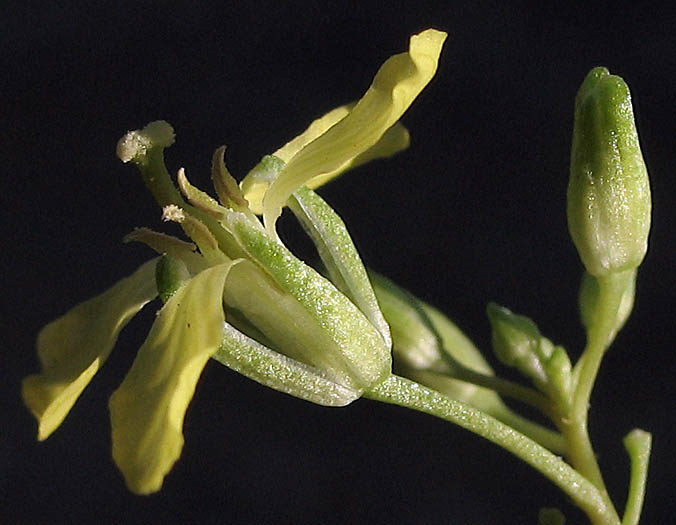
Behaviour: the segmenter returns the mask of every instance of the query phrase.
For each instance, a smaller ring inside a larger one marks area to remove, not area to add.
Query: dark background
[[[574,95],[589,68],[603,64],[624,77],[632,89],[637,122],[652,182],[654,210],[650,250],[641,270],[635,312],[605,361],[592,399],[591,431],[612,494],[622,508],[629,466],[620,439],[635,426],[654,432],[654,446],[644,523],[662,523],[673,497],[674,379],[674,166],[676,51],[674,8],[603,4],[546,9],[537,2],[399,2],[324,3],[250,2],[97,2],[75,4],[29,3],[5,12],[1,37],[2,201],[3,351],[0,442],[0,519],[9,522],[99,522],[360,523],[535,523],[539,506],[561,506],[573,524],[585,521],[552,484],[501,449],[445,422],[361,399],[345,409],[322,408],[266,389],[212,362],[205,370],[186,418],[184,452],[159,493],[148,498],[130,495],[111,460],[107,398],[121,381],[149,327],[154,309],[149,307],[126,328],[115,351],[59,429],[44,443],[35,442],[35,422],[19,401],[20,378],[38,369],[33,340],[41,325],[129,273],[151,255],[142,246],[122,245],[120,239],[135,226],[160,227],[160,214],[135,171],[115,158],[114,145],[123,132],[166,118],[177,130],[177,143],[166,153],[170,172],[184,165],[194,184],[207,187],[211,151],[225,142],[231,171],[241,178],[258,160],[300,132],[315,117],[362,94],[385,58],[407,49],[409,35],[431,26],[450,32],[437,75],[403,119],[413,135],[410,150],[391,160],[363,167],[321,190],[347,222],[366,263],[445,311],[484,349],[490,348],[485,303],[491,299],[536,319],[543,333],[577,356],[584,341],[575,299],[582,267],[566,231],[565,196]]]

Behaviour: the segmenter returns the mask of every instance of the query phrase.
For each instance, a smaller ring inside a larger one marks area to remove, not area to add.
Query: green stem
[[[492,390],[500,394],[519,401],[534,407],[541,411],[545,416],[552,417],[551,408],[551,404],[545,396],[533,389],[502,378],[477,372],[465,366],[454,358],[447,352],[443,352],[444,359],[448,361],[451,369],[444,373],[448,376]]]
[[[648,467],[652,438],[651,434],[639,429],[633,429],[624,439],[624,444],[630,458],[631,464],[631,474],[629,491],[624,516],[622,521],[622,525],[634,525],[638,524],[643,504],[648,471]]]
[[[557,432],[530,420],[512,411],[505,405],[501,403],[493,407],[488,408],[486,412],[503,423],[532,439],[552,452],[561,455],[566,453],[567,448],[567,444],[561,433]]]
[[[582,357],[578,363],[579,370],[576,370],[577,383],[570,415],[559,420],[559,425],[568,443],[568,455],[572,465],[596,486],[600,489],[605,498],[610,502],[600,469],[588,433],[588,411],[590,397],[604,353],[612,341],[617,331],[618,311],[629,273],[621,272],[598,277],[599,291],[594,320],[588,331],[588,342]]]
[[[447,420],[475,433],[504,448],[535,468],[562,489],[588,516],[594,525],[609,524],[619,525],[620,521],[614,509],[600,493],[596,487],[557,456],[515,430],[482,412],[467,405],[414,382],[398,376],[393,375],[365,394],[365,397],[413,409]]]
[[[497,394],[494,390],[482,387],[472,388],[472,393],[462,392],[462,386],[459,391],[455,383],[460,381],[447,372],[443,373],[432,370],[414,370],[398,367],[396,373],[411,380],[415,381],[444,395],[464,402],[484,412],[529,437],[552,452],[561,455],[565,454],[567,445],[561,433],[529,420],[512,411]]]
[[[589,402],[594,383],[604,354],[616,334],[618,311],[622,297],[627,285],[627,277],[632,273],[623,272],[619,273],[612,273],[604,277],[598,277],[599,289],[598,305],[595,320],[588,333],[588,341],[583,356],[580,362],[581,368],[579,372],[572,411],[574,416],[578,417],[584,414],[585,418],[588,410]]]

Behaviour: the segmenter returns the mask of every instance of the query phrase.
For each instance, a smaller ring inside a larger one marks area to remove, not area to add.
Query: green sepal
[[[342,293],[328,280],[297,258],[284,246],[259,229],[242,213],[230,212],[225,219],[226,225],[238,240],[241,247],[246,250],[248,259],[256,263],[274,283],[278,290],[276,300],[272,297],[267,302],[272,308],[284,306],[284,301],[301,308],[293,317],[299,319],[293,329],[285,331],[292,334],[298,331],[316,335],[308,343],[307,353],[300,360],[326,373],[329,378],[352,389],[364,390],[385,379],[391,373],[391,362],[390,347],[384,342],[380,333],[352,301]],[[243,313],[264,306],[251,303],[240,309]],[[272,321],[269,329],[278,328],[280,323]],[[260,286],[266,286],[264,281],[259,279]],[[242,300],[247,300],[246,295],[242,293]],[[252,272],[252,280],[256,277]]]
[[[212,357],[235,371],[263,385],[296,397],[318,404],[328,406],[345,406],[359,397],[361,393],[331,380],[319,370],[269,348],[244,334],[226,323],[222,343],[218,350]]]
[[[296,191],[289,201],[288,205],[313,241],[334,285],[352,301],[378,330],[387,346],[391,346],[391,336],[389,327],[383,316],[362,260],[342,219],[320,196],[310,189],[303,187]]]
[[[527,317],[515,314],[509,310],[494,303],[488,303],[487,312],[492,327],[492,343],[494,351],[499,360],[507,366],[516,368],[535,382],[539,387],[547,383],[547,377],[541,362],[548,357],[546,353],[551,354],[553,347],[549,341],[541,344],[543,339],[535,323]]]

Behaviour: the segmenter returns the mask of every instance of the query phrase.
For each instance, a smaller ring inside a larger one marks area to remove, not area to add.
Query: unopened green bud
[[[651,201],[648,175],[639,144],[629,89],[623,79],[610,73],[606,68],[597,67],[588,74],[576,96],[575,115],[567,204],[568,224],[573,241],[588,272],[595,276],[636,268],[642,261],[646,252],[650,223]]]
[[[537,327],[533,321],[526,317],[515,314],[509,310],[490,302],[487,307],[487,312],[492,328],[492,343],[495,354],[505,365],[516,368],[529,377],[537,384],[544,384],[548,380],[539,355],[542,337]],[[550,355],[553,347],[549,341],[548,351]]]
[[[371,271],[370,276],[379,305],[390,327],[393,343],[394,358],[400,365],[417,370],[429,368],[441,359],[441,344],[440,340],[418,300],[407,291],[399,287],[384,276]]]
[[[571,397],[571,362],[564,348],[560,346],[556,346],[548,339],[540,334],[539,330],[533,321],[526,317],[515,314],[509,310],[492,303],[488,303],[487,312],[492,328],[492,340],[494,350],[497,356],[504,364],[517,368],[521,373],[530,378],[538,389],[544,393],[560,407],[564,407],[569,404]]]

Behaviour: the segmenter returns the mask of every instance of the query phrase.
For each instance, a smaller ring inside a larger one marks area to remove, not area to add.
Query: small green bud
[[[567,201],[568,224],[572,239],[588,272],[595,276],[636,268],[642,261],[646,252],[650,225],[651,199],[648,175],[639,144],[629,89],[622,78],[610,74],[606,68],[597,67],[589,73],[581,86],[576,98],[570,174]]]
[[[533,321],[526,317],[515,314],[509,310],[490,302],[487,307],[487,312],[492,328],[492,343],[495,354],[505,365],[516,368],[529,377],[538,385],[547,383],[547,377],[542,365],[539,355],[542,337],[537,327]],[[550,356],[553,348],[550,342],[548,348]]]
[[[517,368],[521,373],[530,378],[538,389],[544,393],[560,407],[565,407],[569,404],[571,397],[572,380],[571,375],[571,363],[566,351],[563,347],[554,345],[551,341],[540,334],[539,330],[533,321],[526,317],[515,314],[509,310],[490,302],[486,310],[492,327],[492,341],[494,350],[497,356],[505,365]]]

